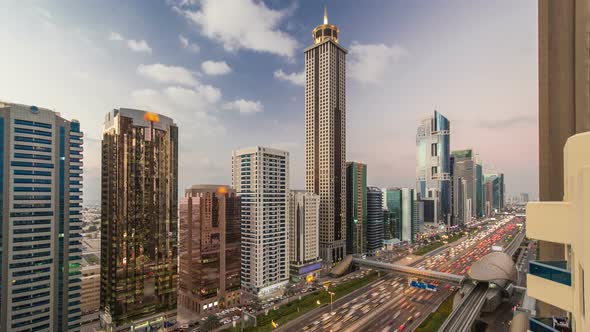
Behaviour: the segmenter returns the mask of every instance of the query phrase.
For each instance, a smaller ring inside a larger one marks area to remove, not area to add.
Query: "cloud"
[[[537,120],[536,116],[528,115],[515,115],[507,118],[501,119],[488,119],[479,122],[479,127],[489,129],[500,129],[524,124],[525,125],[530,125],[535,126]]]
[[[213,86],[207,85],[202,85],[194,89],[189,89],[182,87],[169,87],[164,90],[165,95],[176,102],[175,103],[184,107],[189,108],[207,104],[214,104],[220,101],[221,97],[221,91]]]
[[[182,124],[182,133],[185,137],[190,138],[205,136],[212,136],[224,134],[226,130],[222,123],[214,114],[214,109],[215,103],[220,99],[221,94],[216,95],[208,88],[189,89],[181,87],[168,87],[160,91],[158,90],[148,89],[136,90],[131,93],[130,100],[132,107],[159,113],[172,117],[177,124]]]
[[[223,75],[227,74],[231,72],[231,69],[228,64],[224,61],[214,61],[208,60],[204,62],[203,62],[201,66],[203,71],[208,75]]]
[[[236,110],[240,112],[240,114],[252,114],[264,111],[263,110],[263,106],[260,101],[251,101],[240,99],[232,102],[228,102],[224,104],[223,108],[227,110]]]
[[[268,8],[262,1],[244,0],[201,0],[199,9],[195,9],[193,1],[178,1],[173,5],[173,9],[185,17],[200,29],[202,35],[214,41],[221,43],[226,50],[231,51],[246,49],[260,52],[264,52],[293,58],[298,46],[296,39],[278,28],[279,23],[289,14],[289,10],[279,11]]]
[[[137,69],[138,74],[155,81],[159,83],[167,83],[178,84],[188,86],[198,86],[199,82],[191,71],[183,67],[173,66],[169,66],[158,63],[154,64],[148,65],[141,64]]]
[[[190,40],[182,35],[179,35],[179,40],[183,48],[184,48],[190,51],[190,52],[197,53],[200,51],[200,47],[196,44],[189,41]]]
[[[151,54],[152,50],[145,40],[135,40],[131,39],[127,41],[127,46],[132,50],[136,52],[143,52]]]
[[[286,81],[299,86],[304,86],[305,84],[305,71],[303,71],[299,73],[291,73],[287,74],[281,69],[278,70],[274,72],[274,77],[279,80],[284,81]]]
[[[122,35],[116,32],[111,32],[109,36],[109,40],[114,41],[123,41],[124,39]]]
[[[124,41],[128,48],[135,52],[138,52],[151,54],[152,50],[147,41],[142,39],[143,40],[126,39],[119,33],[115,32],[111,32],[109,36],[109,40],[118,42],[120,41]]]
[[[352,78],[363,83],[377,83],[388,77],[392,66],[399,62],[399,60],[407,54],[406,50],[400,46],[395,45],[389,46],[382,44],[361,44],[357,42],[353,42],[350,48],[349,69],[349,73]]]

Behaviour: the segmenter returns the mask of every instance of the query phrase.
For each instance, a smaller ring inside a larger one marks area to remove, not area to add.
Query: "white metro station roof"
[[[516,283],[517,273],[515,265],[511,257],[507,254],[503,252],[493,252],[486,255],[472,265],[467,274],[467,278],[477,281],[494,283],[503,288],[508,282]]]

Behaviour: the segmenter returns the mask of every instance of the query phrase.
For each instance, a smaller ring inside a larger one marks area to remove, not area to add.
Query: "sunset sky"
[[[473,148],[484,162],[484,173],[504,172],[507,194],[530,192],[536,198],[538,189],[537,5],[535,1],[485,0],[440,1],[340,0],[313,1],[271,0],[107,0],[95,1],[1,0],[0,12],[4,13],[0,33],[0,100],[55,109],[68,119],[78,119],[85,134],[84,175],[84,199],[91,204],[100,200],[100,142],[104,115],[113,108],[128,107],[149,110],[173,117],[180,129],[180,190],[193,184],[231,182],[231,150],[256,144],[287,149],[291,156],[291,188],[304,188],[304,130],[303,49],[312,44],[311,30],[322,21],[324,4],[328,6],[329,22],[340,26],[340,44],[349,50],[347,61],[347,160],[368,163],[368,183],[373,186],[415,186],[415,135],[419,120],[437,109],[451,120],[451,149]]]

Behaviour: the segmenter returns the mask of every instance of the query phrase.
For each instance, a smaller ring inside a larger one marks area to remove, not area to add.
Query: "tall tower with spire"
[[[347,50],[338,43],[339,31],[338,27],[328,23],[327,9],[324,9],[324,23],[317,26],[312,33],[314,44],[305,49],[305,69],[306,73],[305,96],[306,142],[305,146],[306,174],[306,190],[320,195],[320,213],[319,230],[320,254],[325,263],[330,265],[345,257],[346,229],[346,79],[345,70]]]

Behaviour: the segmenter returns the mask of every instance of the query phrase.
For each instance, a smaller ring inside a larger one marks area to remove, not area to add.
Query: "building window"
[[[437,143],[432,143],[431,146],[431,156],[437,156],[438,154]]]
[[[435,176],[437,173],[437,168],[438,167],[434,166],[431,168],[431,172],[432,176]]]

